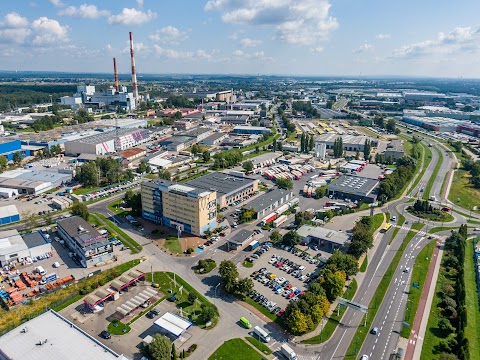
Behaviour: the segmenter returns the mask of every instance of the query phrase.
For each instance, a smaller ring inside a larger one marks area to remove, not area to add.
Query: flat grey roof
[[[402,141],[398,140],[392,140],[387,146],[386,151],[390,150],[395,151],[401,152],[405,150],[404,149]]]
[[[299,235],[303,238],[309,237],[313,237],[319,239],[324,240],[338,244],[343,245],[349,240],[349,236],[347,234],[333,230],[327,229],[323,227],[318,227],[307,225],[302,225],[297,231],[298,235]]]
[[[254,183],[257,180],[247,177],[242,177],[235,175],[228,174],[220,172],[213,172],[200,177],[189,181],[184,184],[197,187],[198,188],[210,191],[216,191],[218,196],[223,196],[236,191],[244,187]]]
[[[332,191],[353,194],[351,195],[369,196],[376,186],[378,185],[379,181],[374,179],[371,179],[364,177],[348,175],[342,175],[333,183],[328,186],[328,191]]]
[[[101,143],[107,141],[114,140],[118,137],[120,137],[129,134],[140,132],[148,137],[149,133],[147,129],[131,128],[120,128],[117,130],[113,130],[78,139],[71,141],[74,142],[89,144],[96,144]]]
[[[126,359],[121,355],[119,355],[72,323],[67,320],[52,310],[50,310],[8,332],[0,338],[0,359],[44,360],[47,359],[92,359],[99,360]]]
[[[46,244],[47,242],[43,236],[39,231],[36,231],[36,232],[23,235],[23,239],[26,244],[28,248],[32,248]]]
[[[233,237],[228,240],[228,242],[234,243],[239,245],[243,245],[243,243],[249,239],[250,239],[253,234],[253,232],[249,230],[243,229],[236,233]]]
[[[228,134],[226,134],[222,132],[216,132],[201,141],[202,142],[209,141],[213,141],[218,139],[227,135]]]
[[[332,143],[338,138],[342,138],[343,144],[344,146],[348,146],[350,144],[360,145],[364,145],[366,139],[371,139],[370,137],[361,135],[338,134],[334,133],[328,133],[316,136],[315,141],[320,142],[327,142],[325,143],[332,142]]]
[[[280,189],[276,188],[276,189],[271,190],[253,200],[243,207],[248,208],[253,208],[257,212],[261,211],[266,208],[267,208],[272,204],[278,201],[286,196],[292,192],[289,190]]]
[[[87,222],[79,216],[73,216],[61,220],[57,220],[57,225],[61,227],[66,233],[78,243],[78,245],[84,249],[94,248],[102,244],[106,244],[109,242],[107,238],[103,237],[100,233]]]

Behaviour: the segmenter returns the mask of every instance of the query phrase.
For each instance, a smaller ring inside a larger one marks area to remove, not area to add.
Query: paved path
[[[442,246],[440,241],[438,241],[431,259],[423,288],[412,328],[405,357],[405,360],[420,359],[421,352],[427,324],[434,293],[435,293],[436,281],[438,276],[442,253],[440,247]]]

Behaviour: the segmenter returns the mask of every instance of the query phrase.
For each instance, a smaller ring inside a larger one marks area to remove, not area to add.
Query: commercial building
[[[127,360],[127,358],[114,352],[95,338],[51,309],[28,321],[17,327],[0,337],[0,360],[20,359],[25,360],[68,359],[123,360]]]
[[[244,176],[239,173],[232,173],[213,172],[187,182],[184,184],[208,191],[215,191],[217,195],[216,196],[217,202],[220,206],[222,208],[227,206],[238,200],[242,199],[258,190],[258,180]]]
[[[343,248],[345,244],[349,239],[349,237],[346,233],[333,230],[327,229],[323,227],[318,227],[307,225],[302,225],[297,231],[297,233],[307,244],[312,243],[324,247],[328,250],[332,252],[335,250]]]
[[[149,140],[150,140],[150,132],[146,129],[118,129],[114,131],[110,131],[71,141],[65,142],[65,154],[76,156],[86,153],[91,154],[104,155],[117,152],[118,151],[122,151],[141,144]]]
[[[198,127],[182,132],[180,135],[194,138],[194,142],[199,142],[205,139],[211,135],[213,134],[213,130],[205,127]]]
[[[233,250],[240,248],[247,244],[252,238],[254,234],[251,230],[242,229],[229,238],[227,241],[229,248]]]
[[[145,149],[137,148],[132,148],[123,151],[118,154],[121,158],[128,161],[132,161],[139,158],[143,157],[147,154]]]
[[[343,143],[344,149],[346,151],[357,151],[363,152],[366,139],[370,141],[373,147],[378,146],[378,140],[365,136],[350,135],[346,134],[341,135],[332,133],[328,133],[326,134],[320,135],[315,138],[315,154],[323,154],[327,150],[332,150],[334,143],[337,138],[341,138]]]
[[[87,268],[113,259],[113,247],[111,242],[108,238],[107,234],[102,235],[79,215],[57,220],[58,232],[61,238],[65,241],[67,245],[76,255],[79,258],[82,265]]]
[[[11,223],[20,221],[20,216],[17,207],[14,205],[6,205],[8,206],[4,206],[0,207],[0,225],[3,225]]]
[[[199,142],[202,144],[209,146],[215,146],[220,145],[223,141],[225,139],[229,136],[228,135],[224,133],[220,132],[216,132]]]
[[[396,160],[401,157],[405,156],[405,152],[404,147],[402,141],[398,140],[392,140],[388,145],[387,143],[387,147],[384,153],[385,158],[387,159],[392,158],[390,159]]]
[[[52,247],[51,245],[41,232],[36,232],[21,236],[16,229],[11,230],[0,231],[0,264],[2,267],[11,263],[20,262],[29,258],[34,258],[52,252]]]
[[[293,196],[293,191],[276,188],[268,191],[262,195],[256,198],[243,207],[253,209],[257,214],[257,219],[260,219],[277,208],[283,204],[288,202]]]
[[[182,150],[187,148],[195,143],[196,143],[196,138],[194,137],[179,135],[181,136],[173,136],[166,140],[159,142],[160,145],[165,146],[167,150],[172,151],[178,152]]]
[[[222,116],[220,120],[223,123],[235,125],[247,125],[250,118],[250,116],[249,115],[245,115],[241,114],[243,115],[230,115]]]
[[[162,225],[174,228],[199,236],[203,235],[205,231],[214,229],[217,225],[216,210],[216,200],[217,196],[215,190],[206,190],[194,187],[187,184],[180,185],[166,180],[154,180],[144,182],[141,187],[142,209],[142,216],[146,219]]]
[[[73,174],[68,172],[62,173],[56,171],[23,169],[15,169],[17,170],[6,171],[0,174],[0,187],[15,190],[20,194],[37,194],[48,190],[54,187],[61,186],[70,181],[71,181]]]
[[[271,129],[264,127],[244,126],[237,126],[233,129],[233,133],[238,134],[267,134],[271,133]]]
[[[5,138],[0,138],[0,155],[2,155],[6,157],[9,161],[13,160],[14,153],[18,151],[22,152],[21,142],[20,140],[16,140]],[[29,152],[26,154],[22,154],[22,157],[29,156]]]
[[[375,203],[377,196],[374,192],[379,183],[377,180],[358,176],[348,175],[343,175],[334,182],[329,185],[327,189],[327,195],[335,198],[344,199],[348,199],[355,202]]]

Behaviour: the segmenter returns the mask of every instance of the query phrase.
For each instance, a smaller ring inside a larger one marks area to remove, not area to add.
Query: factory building
[[[4,206],[0,207],[0,225],[3,225],[11,223],[20,221],[20,216],[17,207],[14,205],[6,205],[8,206]]]
[[[346,233],[328,229],[322,227],[318,227],[309,225],[302,225],[297,231],[298,235],[303,239],[301,240],[308,244],[312,243],[321,247],[331,252],[343,248],[349,239],[349,237]]]
[[[222,116],[220,119],[221,122],[226,124],[239,125],[247,125],[250,118],[250,116],[249,115],[245,115],[241,114],[243,115],[230,115]]]
[[[217,225],[216,208],[216,192],[193,187],[188,185],[178,184],[164,180],[145,181],[141,186],[142,210],[142,216],[146,219],[165,226],[178,229],[185,232],[199,236],[203,235],[205,231],[214,229]]]
[[[378,146],[378,141],[369,137],[365,136],[357,136],[344,134],[340,135],[332,133],[328,133],[326,134],[320,135],[315,138],[315,153],[320,155],[319,157],[325,157],[321,155],[323,154],[328,150],[332,150],[334,143],[337,138],[341,138],[343,142],[344,150],[347,151],[358,151],[362,152],[364,149],[365,141],[370,140],[373,147]]]
[[[334,182],[327,186],[327,195],[333,198],[346,199],[356,202],[373,203],[377,200],[377,196],[374,191],[380,182],[376,180],[358,176],[347,175],[343,175]]]
[[[388,145],[387,143],[387,147],[383,154],[386,159],[390,159],[395,160],[404,156],[405,156],[405,152],[404,147],[402,141],[398,140],[392,140]]]
[[[0,138],[0,155],[2,155],[6,157],[9,161],[13,160],[14,153],[18,151],[22,151],[21,141],[19,140],[14,140],[6,138]],[[22,157],[27,156],[29,156],[29,153],[25,154],[22,154]]]
[[[268,191],[253,200],[246,205],[246,208],[254,210],[257,214],[257,219],[260,219],[276,209],[278,207],[286,203],[293,198],[293,191],[287,190],[277,188]]]
[[[86,221],[82,218],[78,216],[73,216],[56,221],[59,235],[63,239],[74,254],[79,258],[82,265],[83,266],[88,268],[113,259],[113,247],[112,242],[108,239],[108,235],[102,235]]]
[[[135,110],[137,106],[135,97],[133,93],[127,91],[127,86],[122,86],[118,91],[113,88],[102,91],[96,91],[95,86],[77,86],[77,92],[71,96],[64,96],[56,100],[61,105],[65,105],[69,106],[73,109],[77,109],[81,107],[94,107],[107,110],[115,110],[118,108],[127,111]]]
[[[118,129],[118,130],[101,133],[71,141],[65,142],[65,154],[68,155],[77,156],[81,154],[88,154],[105,155],[128,149],[141,144],[149,140],[150,138],[150,132],[146,129]]]
[[[242,126],[237,126],[233,129],[233,133],[238,134],[269,134],[271,133],[271,129],[264,127],[243,126]]]
[[[220,132],[216,132],[199,142],[202,144],[209,146],[216,146],[221,144],[223,140],[227,138],[228,136],[227,134]]]
[[[52,252],[52,246],[41,232],[35,232],[27,234],[22,237],[16,229],[10,230],[0,231],[0,265],[5,266],[12,263],[21,262],[29,258],[36,258],[42,255]]]
[[[258,180],[244,176],[243,173],[241,175],[237,173],[231,173],[213,172],[187,182],[184,184],[201,189],[212,191],[215,191],[217,195],[217,202],[220,206],[222,208],[227,206],[238,200],[245,198],[247,195],[251,195],[258,190]]]

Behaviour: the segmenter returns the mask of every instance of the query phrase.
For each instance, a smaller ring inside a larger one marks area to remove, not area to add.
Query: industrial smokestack
[[[115,85],[116,92],[119,92],[119,86],[118,73],[117,69],[116,58],[113,58],[114,73],[114,77]]]
[[[132,32],[129,32],[130,42],[131,61],[132,75],[132,86],[133,94],[134,98],[138,101],[138,96],[137,81],[136,74],[135,61],[134,54],[133,41]]]

